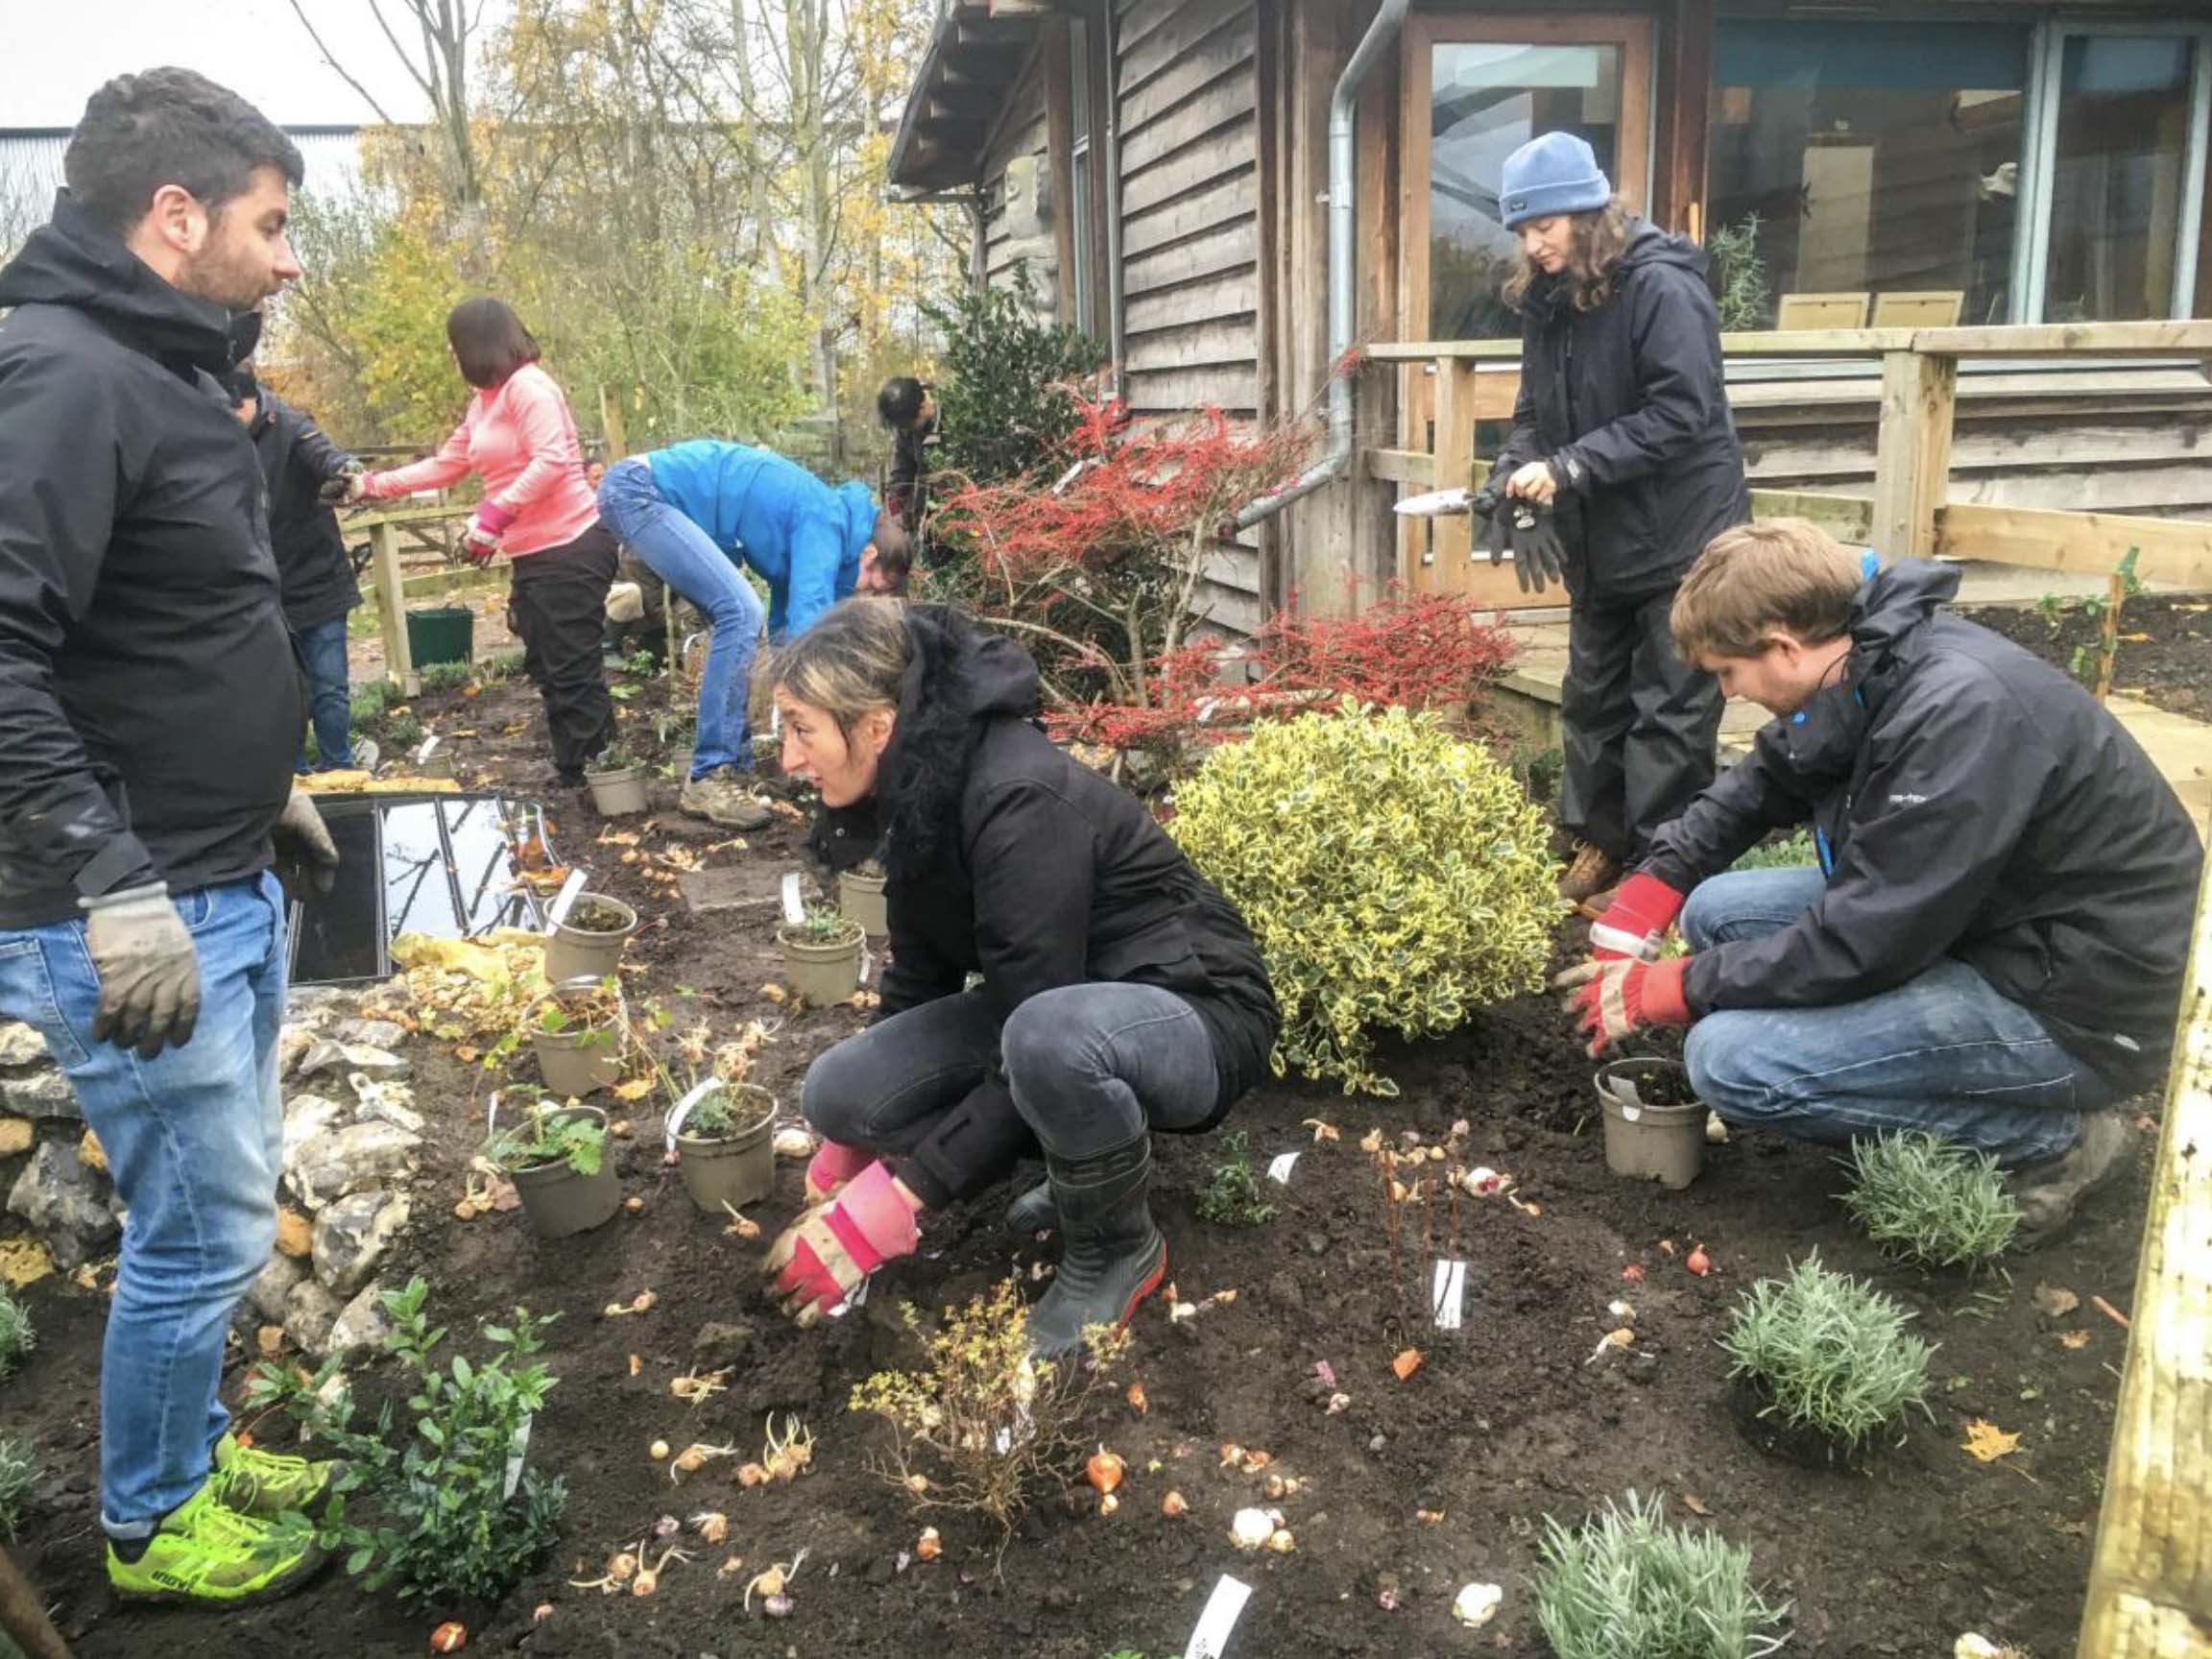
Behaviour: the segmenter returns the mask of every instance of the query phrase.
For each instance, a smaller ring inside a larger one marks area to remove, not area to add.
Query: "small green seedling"
[[[0,1540],[14,1542],[19,1535],[21,1524],[37,1473],[36,1463],[27,1443],[13,1438],[0,1438]]]
[[[1274,1217],[1276,1208],[1265,1202],[1251,1161],[1246,1135],[1241,1132],[1225,1137],[1221,1142],[1222,1160],[1213,1166],[1207,1183],[1198,1195],[1194,1207],[1200,1218],[1229,1226],[1260,1226]]]
[[[426,665],[420,670],[420,679],[422,689],[426,692],[461,689],[475,680],[475,670],[469,662],[443,661]]]
[[[4,1379],[18,1369],[36,1344],[36,1334],[27,1310],[4,1288],[0,1288],[0,1379]]]
[[[1794,1265],[1786,1280],[1761,1280],[1743,1295],[1722,1346],[1732,1359],[1731,1376],[1743,1380],[1764,1402],[1760,1414],[1793,1430],[1809,1431],[1827,1443],[1832,1452],[1852,1452],[1916,1405],[1924,1410],[1931,1345],[1904,1333],[1910,1314],[1891,1299],[1859,1280],[1824,1268],[1815,1252]]]
[[[860,936],[862,929],[858,924],[846,917],[834,906],[809,902],[804,908],[802,922],[796,926],[785,924],[781,930],[781,937],[789,942],[818,946],[838,945]]]
[[[1668,1527],[1661,1499],[1646,1503],[1631,1490],[1623,1506],[1610,1500],[1581,1527],[1571,1528],[1547,1516],[1535,1586],[1537,1622],[1559,1659],[1762,1659],[1782,1647],[1786,1636],[1777,1630],[1789,1608],[1767,1601],[1751,1581],[1749,1550],[1730,1545],[1717,1533]]]
[[[706,1140],[730,1138],[757,1126],[765,1115],[773,1111],[773,1100],[764,1092],[725,1087],[708,1094],[684,1121],[682,1135]]]
[[[602,1166],[608,1131],[597,1117],[573,1118],[545,1112],[495,1134],[486,1146],[484,1155],[495,1167],[507,1174],[565,1162],[573,1173],[583,1176],[596,1175]]]
[[[599,756],[588,762],[585,769],[588,775],[602,775],[629,769],[641,763],[637,756],[624,743],[616,742],[608,746]]]
[[[480,682],[487,685],[508,680],[525,671],[526,654],[518,649],[497,654],[478,665],[477,671]]]
[[[1994,1158],[1918,1132],[1901,1132],[1855,1142],[1846,1166],[1851,1170],[1851,1188],[1841,1196],[1845,1208],[1876,1242],[1895,1255],[1926,1268],[1963,1266],[1973,1270],[1993,1264],[2013,1241],[2021,1222],[2020,1209],[2002,1182]]]

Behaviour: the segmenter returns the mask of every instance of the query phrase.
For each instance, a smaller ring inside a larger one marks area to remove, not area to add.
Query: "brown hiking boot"
[[[1617,886],[1623,873],[1623,864],[1601,849],[1586,841],[1580,841],[1558,887],[1561,897],[1577,905],[1588,902],[1594,896]]]
[[[679,808],[689,815],[701,817],[721,826],[740,830],[757,830],[768,823],[773,815],[767,803],[749,788],[743,777],[730,767],[722,767],[685,782],[679,797]]]
[[[2093,1111],[2082,1114],[2080,1133],[2074,1146],[2056,1158],[2009,1171],[2005,1180],[2023,1216],[2015,1247],[2030,1251],[2058,1237],[2071,1223],[2082,1200],[2127,1168],[2134,1141],[2128,1124],[2117,1111]]]

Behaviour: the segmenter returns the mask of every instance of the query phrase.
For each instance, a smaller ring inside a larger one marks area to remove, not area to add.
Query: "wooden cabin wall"
[[[1033,54],[1007,102],[983,155],[978,180],[984,202],[985,279],[991,286],[1011,286],[1018,266],[1027,266],[1034,299],[1044,316],[1057,317],[1060,303],[1058,221],[1066,211],[1049,152],[1045,73],[1041,56]],[[1009,189],[1009,170],[1015,170],[1015,188]]]
[[[1260,103],[1262,16],[1273,16],[1271,0],[1117,0],[1117,62],[1125,352],[1123,392],[1137,420],[1172,420],[1214,406],[1238,421],[1272,418],[1271,364],[1262,364],[1262,278],[1268,239],[1262,182],[1263,114]],[[1250,533],[1218,550],[1199,593],[1198,610],[1214,627],[1242,636],[1254,632],[1264,616],[1261,536]]]

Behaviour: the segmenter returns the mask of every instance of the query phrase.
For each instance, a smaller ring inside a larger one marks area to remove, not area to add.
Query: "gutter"
[[[1115,396],[1119,397],[1124,389],[1126,349],[1124,275],[1122,255],[1121,174],[1121,144],[1119,131],[1119,84],[1120,77],[1117,8],[1110,3],[1098,7],[1099,24],[1104,33],[1104,60],[1110,67],[1106,113],[1106,246],[1109,356],[1115,372]]]
[[[1356,251],[1357,108],[1359,86],[1394,39],[1407,11],[1410,0],[1384,0],[1337,81],[1331,102],[1329,132],[1329,171],[1328,301],[1330,375],[1327,391],[1328,448],[1317,462],[1286,489],[1248,504],[1236,517],[1236,527],[1242,530],[1269,517],[1344,474],[1352,456],[1354,438],[1353,386],[1344,363],[1355,344],[1357,256]]]

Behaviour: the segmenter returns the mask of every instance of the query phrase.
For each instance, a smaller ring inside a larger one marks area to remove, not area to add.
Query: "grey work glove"
[[[365,469],[359,461],[349,461],[338,476],[325,480],[318,489],[318,499],[324,503],[333,505],[349,504],[358,498],[359,480],[365,475]]]
[[[94,1038],[135,1049],[141,1060],[153,1060],[164,1047],[184,1046],[192,1036],[201,1007],[201,982],[195,946],[163,882],[155,883],[80,902],[87,911],[86,944],[100,986]]]
[[[296,784],[273,830],[281,880],[291,889],[303,878],[317,895],[325,895],[333,889],[340,855],[310,794]]]

